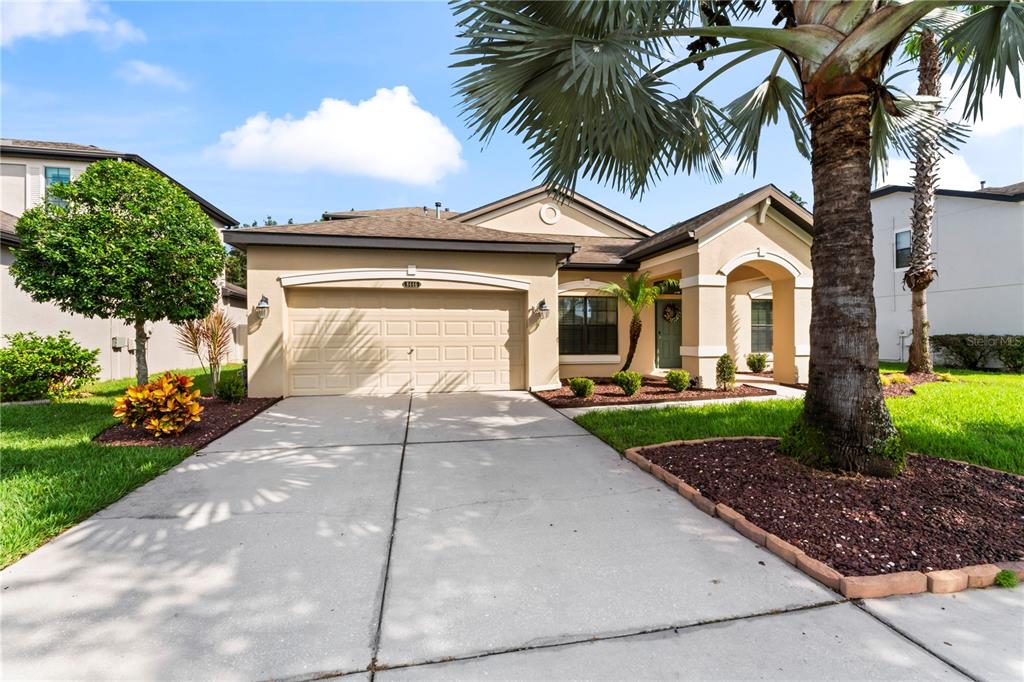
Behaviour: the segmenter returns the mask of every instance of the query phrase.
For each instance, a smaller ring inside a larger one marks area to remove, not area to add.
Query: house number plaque
[[[407,280],[402,283],[403,288],[413,289],[416,288],[420,288],[422,284],[420,281]]]

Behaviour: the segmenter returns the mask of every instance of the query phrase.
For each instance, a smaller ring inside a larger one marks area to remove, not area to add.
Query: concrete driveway
[[[513,392],[370,398],[293,398],[279,404],[2,572],[3,676],[7,679],[318,679],[342,675],[357,679],[495,679],[821,678],[880,679],[989,677],[1024,671],[1023,590],[998,594],[999,599],[959,595],[958,609],[997,624],[982,638],[957,626],[938,632],[944,602],[931,594],[864,607],[848,603],[684,501],[569,420],[526,394]],[[982,654],[988,646],[1001,657],[997,668]]]

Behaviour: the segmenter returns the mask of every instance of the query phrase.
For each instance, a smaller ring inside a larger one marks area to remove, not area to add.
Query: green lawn
[[[85,389],[93,396],[68,402],[36,405],[0,405],[0,567],[8,565],[64,530],[115,501],[135,488],[177,464],[192,451],[187,447],[111,447],[92,442],[91,438],[116,422],[111,415],[114,401],[134,380],[100,382]],[[196,387],[209,394],[209,376],[200,376],[201,370],[181,370],[197,378]]]
[[[937,382],[916,387],[917,395],[903,398],[892,398],[887,401],[894,420],[912,451],[979,464],[1024,475],[1024,376],[959,370],[950,370],[959,381],[955,383]],[[744,435],[781,436],[796,417],[801,407],[800,399],[704,406],[635,410],[595,411],[578,416],[576,421],[619,450],[672,440]],[[886,370],[903,369],[888,364]]]

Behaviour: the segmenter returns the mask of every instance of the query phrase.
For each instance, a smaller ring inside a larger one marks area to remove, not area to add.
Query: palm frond
[[[884,180],[890,154],[894,153],[907,158],[913,158],[919,142],[923,138],[934,140],[940,154],[952,153],[969,137],[970,127],[961,122],[950,121],[940,116],[945,107],[941,98],[912,95],[888,89],[883,86],[872,111],[871,130],[871,162],[873,176],[877,182]]]
[[[761,133],[766,126],[776,124],[783,112],[792,133],[797,150],[805,157],[810,158],[810,138],[804,122],[804,105],[800,88],[773,72],[753,89],[737,98],[725,108],[728,125],[725,154],[737,158],[738,169],[744,170],[749,166],[755,175]]]
[[[983,100],[986,93],[995,89],[1002,96],[1007,76],[1011,76],[1017,96],[1021,96],[1020,69],[1024,59],[1024,4],[1017,1],[992,5],[969,15],[943,34],[941,40],[943,51],[949,58],[947,65],[958,64],[954,76],[954,98],[965,91],[964,119],[977,120],[983,116]]]

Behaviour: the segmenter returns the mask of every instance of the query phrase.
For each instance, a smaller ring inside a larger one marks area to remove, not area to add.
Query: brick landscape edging
[[[999,570],[1011,570],[1024,581],[1024,561],[983,564],[954,569],[925,572],[911,571],[865,576],[845,576],[826,563],[809,556],[801,549],[755,525],[742,514],[723,503],[716,503],[703,496],[700,491],[660,466],[652,463],[640,453],[644,449],[734,440],[779,440],[771,437],[737,436],[690,440],[678,440],[627,449],[624,453],[625,458],[667,485],[703,512],[713,517],[717,517],[735,530],[819,582],[848,598],[865,599],[924,592],[951,593],[970,588],[991,587]]]

